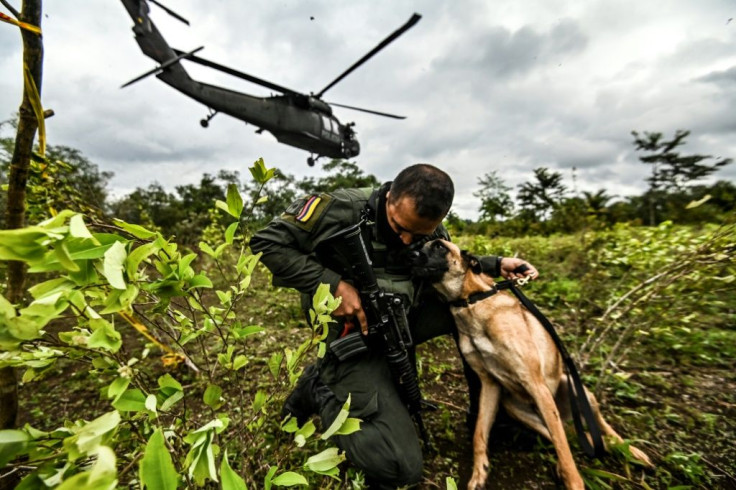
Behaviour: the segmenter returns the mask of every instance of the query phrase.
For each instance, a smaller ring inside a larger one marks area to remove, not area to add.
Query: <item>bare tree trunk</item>
[[[10,167],[5,222],[8,229],[21,228],[25,226],[25,211],[26,187],[34,139],[38,126],[38,122],[30,101],[30,94],[27,87],[23,94],[13,154]],[[0,372],[0,428],[10,428],[16,425],[18,406],[17,384],[14,369],[4,367]],[[41,93],[43,60],[43,43],[40,35],[21,29],[23,44],[23,64],[28,67],[39,93]],[[20,303],[23,299],[26,271],[23,263],[12,261],[8,263],[8,282],[7,299],[14,304]],[[19,20],[40,27],[42,14],[42,0],[23,0]]]

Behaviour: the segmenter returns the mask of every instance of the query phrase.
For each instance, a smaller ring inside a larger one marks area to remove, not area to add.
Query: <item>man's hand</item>
[[[522,259],[518,258],[504,257],[501,262],[501,275],[507,279],[519,279],[525,277],[529,277],[533,280],[538,277],[538,271],[533,265]],[[528,268],[523,272],[513,272],[519,267],[524,265]]]
[[[368,324],[366,316],[362,306],[359,293],[353,286],[346,282],[341,280],[338,284],[334,296],[343,298],[340,305],[337,309],[333,311],[333,316],[338,317],[344,317],[347,319],[356,318],[360,324],[361,331],[365,336],[368,332]]]

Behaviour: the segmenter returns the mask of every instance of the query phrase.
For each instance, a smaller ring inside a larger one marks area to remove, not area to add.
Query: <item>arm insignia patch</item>
[[[301,208],[295,214],[295,220],[301,223],[306,223],[313,215],[315,210],[318,206],[322,200],[319,196],[315,195],[311,195],[307,200]]]

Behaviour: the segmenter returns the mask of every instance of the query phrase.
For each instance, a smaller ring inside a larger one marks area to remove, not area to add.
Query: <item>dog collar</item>
[[[498,288],[494,285],[490,290],[481,292],[473,293],[466,299],[463,298],[449,302],[449,305],[455,307],[467,307],[470,305],[483,300],[494,295],[498,292]]]
[[[470,305],[483,300],[492,296],[499,292],[500,290],[509,289],[513,286],[513,281],[508,280],[497,283],[492,286],[490,290],[470,294],[467,299],[462,298],[448,302],[449,305],[455,307],[467,307]]]

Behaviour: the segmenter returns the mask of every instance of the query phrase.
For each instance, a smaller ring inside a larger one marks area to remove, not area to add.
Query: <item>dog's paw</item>
[[[480,466],[476,466],[473,471],[472,477],[468,485],[468,490],[482,490],[487,487],[485,487],[489,467],[487,463]]]
[[[646,465],[650,468],[654,466],[651,461],[647,454],[641,450],[633,446],[629,446],[629,450],[634,458],[640,461]]]

